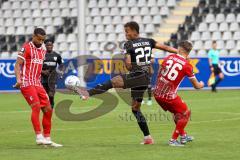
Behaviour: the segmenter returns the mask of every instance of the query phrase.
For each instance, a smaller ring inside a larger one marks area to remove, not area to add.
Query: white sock
[[[45,138],[47,141],[51,141],[51,138],[49,137],[45,137]]]
[[[144,136],[144,140],[145,139],[151,138],[151,135],[147,135],[149,136]]]
[[[44,138],[42,134],[37,134],[36,137],[38,139],[43,139]]]

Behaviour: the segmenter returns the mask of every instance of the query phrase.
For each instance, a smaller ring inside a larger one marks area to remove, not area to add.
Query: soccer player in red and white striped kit
[[[51,122],[53,110],[52,109],[49,100],[49,98],[40,81],[43,62],[46,52],[42,45],[46,37],[46,33],[44,29],[40,28],[35,28],[32,38],[32,41],[25,43],[22,48],[18,55],[15,66],[15,73],[17,82],[14,87],[20,89],[22,94],[30,106],[32,110],[31,117],[33,127],[36,134],[36,143],[39,145],[48,145],[54,147],[62,147],[62,145],[53,142],[50,137],[51,129]],[[43,130],[43,134],[42,134],[40,122],[40,111],[44,112],[43,113],[42,124]]]
[[[169,143],[170,146],[184,146],[188,142],[193,140],[192,136],[187,135],[185,128],[189,120],[191,113],[186,104],[177,93],[178,88],[184,77],[188,77],[190,81],[195,89],[200,89],[204,87],[204,83],[202,81],[198,81],[193,72],[193,66],[189,63],[188,58],[190,52],[193,46],[191,42],[187,41],[183,41],[178,44],[178,53],[170,55],[163,60],[162,66],[159,72],[154,93],[154,97],[163,110],[171,112],[173,116],[175,124],[176,125]],[[180,142],[177,140],[180,135]]]

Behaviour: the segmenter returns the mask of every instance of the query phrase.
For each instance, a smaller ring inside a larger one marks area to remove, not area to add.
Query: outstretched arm
[[[191,78],[190,80],[192,84],[195,89],[200,89],[204,87],[204,82],[202,81],[199,82],[196,78]]]
[[[157,49],[163,50],[171,53],[176,53],[177,55],[178,50],[177,49],[170,46],[165,45],[158,42],[156,42],[155,47]]]

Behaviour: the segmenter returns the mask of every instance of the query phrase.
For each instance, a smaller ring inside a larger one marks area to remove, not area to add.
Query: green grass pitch
[[[131,115],[130,107],[122,101],[120,101],[118,107],[111,112],[99,118],[83,122],[67,122],[61,120],[54,115],[52,136],[53,140],[64,145],[64,147],[58,149],[50,148],[46,148],[35,145],[35,140],[30,121],[30,109],[21,94],[0,94],[0,160],[17,160],[21,159],[28,160],[98,160],[152,160],[156,159],[169,160],[224,160],[228,159],[235,160],[240,160],[239,150],[240,146],[239,140],[240,132],[240,90],[222,90],[215,94],[210,93],[210,91],[180,91],[179,94],[192,110],[191,120],[187,128],[188,133],[195,137],[195,141],[188,144],[185,147],[179,148],[168,147],[167,143],[174,127],[173,122],[159,116],[159,113],[163,114],[169,118],[171,114],[165,114],[158,106],[155,101],[152,107],[144,105],[142,107],[143,113],[148,115],[156,113],[157,118],[149,119],[149,125],[150,131],[156,143],[149,146],[139,144],[143,137],[135,121]],[[86,102],[81,102],[77,96],[67,96],[58,93],[56,96],[56,103],[63,99],[68,98],[74,100],[71,110],[74,113],[86,112],[96,107],[99,101],[93,98]]]

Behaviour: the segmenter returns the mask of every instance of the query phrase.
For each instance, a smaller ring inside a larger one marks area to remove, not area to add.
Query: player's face
[[[53,48],[53,43],[51,42],[47,42],[45,46],[46,46],[47,52],[52,52]]]
[[[132,40],[137,38],[138,37],[138,33],[134,30],[133,30],[129,27],[125,27],[125,35],[127,40]]]
[[[39,34],[35,35],[35,33],[32,38],[32,41],[37,48],[41,47],[45,40],[46,36],[44,36]]]
[[[215,43],[212,44],[213,49],[216,49],[217,48],[217,44]]]

